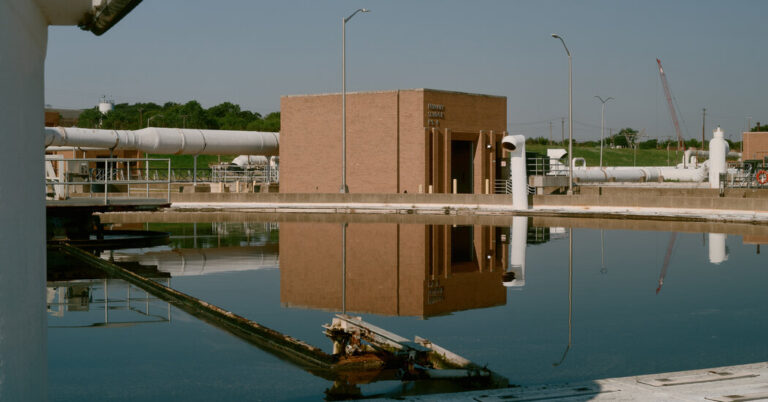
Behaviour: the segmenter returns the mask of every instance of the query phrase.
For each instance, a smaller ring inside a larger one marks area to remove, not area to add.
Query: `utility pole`
[[[139,114],[140,114],[139,119],[139,127],[137,128],[141,129],[142,128],[143,116],[142,111],[143,113],[143,108],[138,108]]]
[[[549,143],[552,144],[552,121],[549,121]]]
[[[701,149],[704,150],[706,149],[705,144],[705,122],[706,112],[706,108],[703,108],[702,111],[702,140]]]
[[[563,118],[565,117],[561,118],[561,134],[562,138],[561,143],[564,147],[564,125],[565,119]]]

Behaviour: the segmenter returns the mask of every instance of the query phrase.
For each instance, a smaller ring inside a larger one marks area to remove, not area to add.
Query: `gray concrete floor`
[[[768,400],[768,362],[697,370],[597,380],[580,383],[532,386],[448,394],[437,394],[408,397],[403,398],[409,401],[502,401],[506,400],[519,401],[536,401],[545,400],[572,401],[715,401],[726,402]]]

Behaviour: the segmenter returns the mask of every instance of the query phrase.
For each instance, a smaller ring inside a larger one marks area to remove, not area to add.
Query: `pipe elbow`
[[[525,137],[522,135],[507,135],[502,138],[501,144],[502,148],[508,151],[513,152],[519,149],[524,146],[525,142]]]

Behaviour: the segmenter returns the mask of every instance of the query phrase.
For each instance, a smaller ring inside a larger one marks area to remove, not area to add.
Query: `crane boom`
[[[657,58],[656,60],[658,65],[661,79],[669,108],[678,139],[678,150],[685,150],[685,144],[682,137],[678,120],[676,113],[668,84],[667,79],[661,64],[660,60]]]

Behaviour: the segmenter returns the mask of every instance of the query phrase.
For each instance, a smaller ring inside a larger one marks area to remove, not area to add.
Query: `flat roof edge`
[[[413,88],[409,89],[382,90],[372,91],[353,91],[355,92],[346,91],[347,95],[358,94],[380,94],[402,92],[437,92],[441,93],[463,95],[476,96],[506,99],[506,96],[465,92],[427,88]],[[281,98],[308,97],[334,96],[343,94],[340,92],[332,92],[330,93],[308,94],[302,94],[282,95]]]

